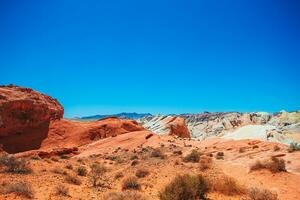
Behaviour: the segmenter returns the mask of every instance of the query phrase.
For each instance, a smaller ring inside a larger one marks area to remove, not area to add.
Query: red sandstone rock
[[[13,153],[28,150],[39,148],[42,140],[47,137],[50,120],[55,120],[63,117],[64,109],[57,100],[51,97],[33,90],[29,88],[25,88],[16,86],[0,86],[0,143],[4,150],[10,153]]]

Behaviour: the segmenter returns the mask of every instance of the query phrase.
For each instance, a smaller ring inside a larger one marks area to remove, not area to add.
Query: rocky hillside
[[[209,113],[207,112],[199,114],[187,114],[176,116],[185,119],[186,125],[190,133],[192,138],[204,139],[214,137],[222,137],[230,139],[259,139],[280,142],[288,144],[294,141],[299,141],[300,137],[300,111],[292,112],[288,112],[282,111],[274,114],[263,112],[248,113],[230,112],[223,112]],[[168,119],[172,116],[149,116],[139,119],[139,122],[146,128],[158,134],[164,134],[165,127],[168,126]]]

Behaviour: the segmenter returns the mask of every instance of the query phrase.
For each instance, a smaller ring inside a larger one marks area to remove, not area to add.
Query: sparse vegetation
[[[59,185],[55,187],[55,195],[60,196],[69,196],[69,188],[65,187],[67,186],[61,185]]]
[[[274,173],[282,172],[286,172],[285,161],[282,159],[275,157],[270,158],[272,159],[263,162],[259,161],[256,161],[250,168],[251,172],[252,171],[263,169],[267,169]]]
[[[260,147],[257,145],[253,145],[252,149],[255,149]]]
[[[144,169],[139,169],[137,170],[135,175],[139,178],[143,178],[149,175],[150,172],[148,170]]]
[[[6,167],[5,171],[9,173],[23,174],[27,174],[32,173],[32,169],[28,166],[28,162],[27,161],[23,159],[19,159],[11,155],[7,154],[4,154],[0,155],[0,165],[2,165]]]
[[[139,183],[137,178],[133,176],[131,177],[129,177],[124,180],[122,184],[122,189],[125,190],[138,190],[142,187],[141,186]]]
[[[239,149],[239,153],[243,153],[246,152],[246,147],[240,147]]]
[[[106,195],[105,199],[108,200],[145,200],[145,198],[139,193],[135,191],[124,191],[122,192],[111,192]]]
[[[234,178],[225,175],[221,176],[212,178],[208,178],[208,186],[210,191],[214,191],[219,192],[226,195],[238,195],[246,193],[246,189],[238,183],[237,182]]]
[[[115,175],[115,179],[118,179],[124,177],[124,174],[121,172],[117,172]]]
[[[200,170],[203,171],[211,168],[213,163],[213,161],[211,157],[206,156],[202,156],[200,157],[199,166]]]
[[[94,188],[95,187],[101,185],[103,186],[103,183],[100,182],[103,175],[107,172],[107,168],[104,165],[100,164],[96,164],[96,163],[91,166],[90,180]]]
[[[66,175],[66,179],[65,177],[66,182],[70,183],[71,184],[77,185],[81,185],[81,181],[77,176],[73,175]]]
[[[155,157],[163,159],[165,158],[165,156],[161,151],[160,149],[153,149],[151,153],[151,157]]]
[[[277,194],[265,189],[251,188],[250,188],[248,193],[249,199],[250,200],[278,200],[278,196]]]
[[[214,157],[217,159],[224,159],[224,152],[217,152],[216,156]]]
[[[13,193],[17,194],[18,195],[22,196],[26,198],[30,198],[30,199],[34,197],[34,192],[32,187],[30,183],[26,182],[18,182],[16,183],[8,184],[3,186],[2,193],[6,194]]]
[[[69,163],[69,164],[66,165],[66,168],[70,170],[74,169],[73,168],[73,165]]]
[[[77,175],[82,176],[86,176],[87,175],[87,171],[86,167],[82,166],[81,166],[76,169]]]
[[[179,175],[177,176],[165,187],[163,191],[159,193],[159,196],[160,200],[194,200],[196,199],[207,200],[205,193],[206,193],[208,189],[207,184],[205,180],[202,176],[198,175],[189,175],[185,174],[187,175]]]
[[[196,163],[199,162],[200,157],[200,153],[196,150],[192,150],[192,152],[185,156],[183,159],[184,162],[192,162]]]
[[[276,144],[273,148],[273,152],[274,150],[275,152],[280,150],[281,148],[277,145]]]

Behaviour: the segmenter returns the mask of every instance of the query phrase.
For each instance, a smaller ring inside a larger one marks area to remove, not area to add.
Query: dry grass
[[[122,184],[122,189],[125,190],[138,190],[142,187],[141,186],[139,183],[137,178],[133,176],[131,177],[129,177],[124,180]]]
[[[285,161],[282,159],[277,158],[275,157],[270,158],[272,159],[263,162],[259,161],[257,161],[250,167],[250,171],[253,171],[263,169],[267,169],[274,173],[282,172],[286,172]]]
[[[23,159],[19,159],[11,155],[7,154],[1,154],[0,157],[0,165],[6,166],[5,167],[5,171],[9,173],[22,174],[28,174],[32,173],[32,169],[29,166],[27,161]]]
[[[241,185],[233,178],[225,175],[221,176],[211,178],[207,178],[208,182],[208,187],[210,191],[213,191],[221,193],[227,195],[238,195],[245,194],[246,192],[246,188]]]
[[[67,174],[66,171],[65,171],[62,169],[58,167],[56,167],[50,171],[56,174],[66,175]]]
[[[97,187],[98,186],[103,185],[101,178],[103,178],[103,175],[107,172],[107,168],[104,165],[95,163],[91,166],[90,181],[91,182],[93,187]]]
[[[213,161],[211,157],[206,156],[202,156],[200,157],[199,166],[200,170],[203,171],[211,168],[213,164]]]
[[[15,183],[2,186],[3,187],[1,192],[5,194],[15,193],[16,194],[26,198],[30,198],[30,199],[34,197],[34,192],[32,187],[30,183],[26,182],[19,182]]]
[[[121,192],[112,192],[108,193],[105,197],[106,200],[146,200],[140,193],[133,191],[125,191]]]
[[[81,181],[77,176],[73,175],[67,175],[65,179],[66,181],[67,182],[71,184],[77,185],[81,185]]]
[[[59,185],[55,187],[55,195],[60,196],[70,196],[69,193],[69,188],[65,187],[67,186],[61,185]]]
[[[77,175],[82,176],[86,176],[87,175],[87,171],[86,167],[82,166],[81,166],[76,169]]]
[[[265,189],[251,188],[250,187],[248,194],[249,200],[278,200],[278,196],[277,194]]]
[[[198,175],[189,175],[185,174],[187,175],[179,175],[174,178],[164,189],[163,191],[159,193],[159,196],[160,200],[191,200],[200,199],[204,200],[207,199],[205,195],[208,189],[207,184],[205,180],[202,176]]]
[[[135,175],[137,176],[135,177],[142,178],[143,178],[149,175],[151,173],[146,169],[139,169],[137,170]]]
[[[183,159],[184,162],[192,162],[196,163],[199,162],[200,158],[200,153],[196,150],[192,150],[192,152],[185,156]]]

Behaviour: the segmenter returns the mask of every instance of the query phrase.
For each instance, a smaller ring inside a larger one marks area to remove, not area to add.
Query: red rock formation
[[[44,150],[56,148],[67,148],[76,147],[88,144],[103,138],[112,137],[122,134],[131,132],[136,131],[141,131],[145,130],[142,126],[138,125],[134,120],[128,120],[116,118],[108,118],[95,121],[76,121],[63,119],[59,121],[55,121],[51,122],[48,136],[42,143],[40,148]]]
[[[12,153],[39,148],[43,139],[47,137],[50,120],[54,120],[62,118],[64,112],[63,108],[58,101],[46,95],[32,90],[33,89],[14,86],[0,86],[0,144],[5,151]]]
[[[169,135],[174,135],[185,138],[190,138],[190,133],[186,125],[184,118],[178,117],[172,117],[172,119],[168,122],[167,123],[167,127],[168,125],[170,132],[169,130]]]

